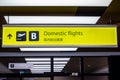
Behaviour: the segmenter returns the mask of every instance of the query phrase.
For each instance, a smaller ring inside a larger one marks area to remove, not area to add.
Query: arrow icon
[[[12,35],[10,34],[9,34],[6,36],[10,38],[8,39],[11,39]]]

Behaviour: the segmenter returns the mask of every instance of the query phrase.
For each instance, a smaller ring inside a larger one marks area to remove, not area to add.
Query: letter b
[[[37,37],[36,33],[31,33],[31,39],[34,40],[37,38]]]
[[[29,41],[38,41],[39,39],[39,32],[37,31],[30,31],[29,34]]]

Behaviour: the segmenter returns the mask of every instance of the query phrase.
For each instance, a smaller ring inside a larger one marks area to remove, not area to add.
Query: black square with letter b
[[[29,34],[29,41],[39,41],[39,31],[30,31]]]

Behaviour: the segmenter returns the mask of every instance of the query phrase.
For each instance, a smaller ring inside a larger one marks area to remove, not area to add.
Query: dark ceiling
[[[109,7],[108,7],[102,15],[98,22],[96,23],[99,24],[118,24],[120,21],[120,17],[119,19],[120,15],[120,0],[113,0]]]

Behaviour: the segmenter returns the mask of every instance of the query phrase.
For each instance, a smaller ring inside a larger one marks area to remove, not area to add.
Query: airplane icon
[[[16,35],[19,37],[21,37],[27,35],[25,33],[21,34],[20,33]]]
[[[16,34],[16,41],[26,41],[26,31],[17,31]]]

